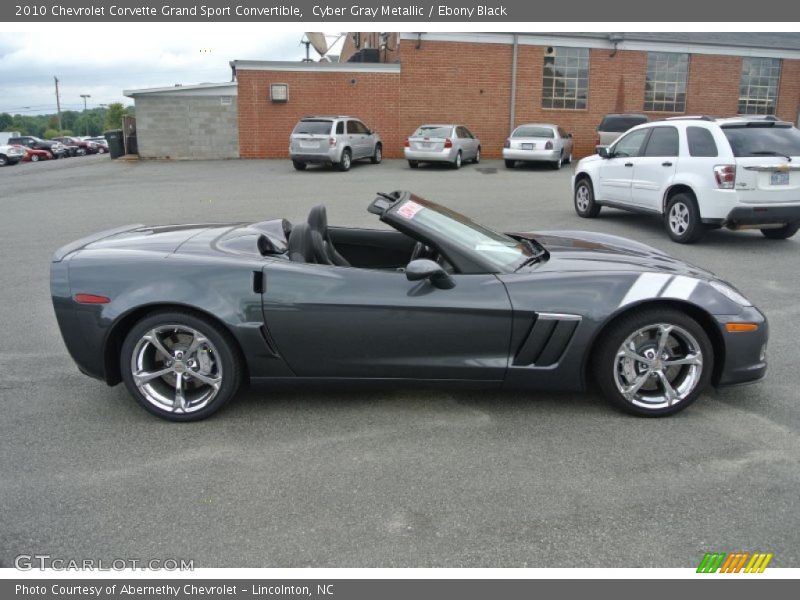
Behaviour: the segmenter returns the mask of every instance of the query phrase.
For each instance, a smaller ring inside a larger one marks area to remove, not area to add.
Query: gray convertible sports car
[[[248,223],[150,227],[133,225],[99,233],[61,248],[53,256],[51,274],[52,301],[66,346],[82,372],[113,385],[123,381],[136,400],[151,413],[178,422],[210,416],[232,398],[242,382],[345,382],[463,384],[533,390],[582,390],[594,379],[609,402],[631,413],[647,416],[669,415],[689,406],[709,384],[724,385],[758,380],[766,373],[766,318],[731,286],[706,271],[677,260],[649,246],[614,236],[584,232],[498,233],[444,207],[405,191],[378,195],[367,210],[393,229],[328,228],[324,206],[314,207],[306,222],[294,224],[282,219]]]

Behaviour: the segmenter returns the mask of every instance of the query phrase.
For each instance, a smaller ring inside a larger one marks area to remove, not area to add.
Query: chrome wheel
[[[677,236],[683,236],[689,228],[691,216],[689,209],[683,202],[675,202],[670,209],[668,219],[669,226],[672,232]]]
[[[657,323],[640,328],[626,338],[618,350],[614,362],[614,382],[619,392],[627,401],[635,406],[650,410],[670,408],[685,400],[697,387],[703,375],[703,352],[696,338],[684,328],[668,323]]]
[[[205,408],[218,395],[222,382],[223,372],[219,353],[210,340],[199,331],[185,325],[165,324],[152,328],[139,338],[131,355],[131,373],[134,384],[147,402],[160,410],[177,414],[189,414]]]
[[[585,212],[589,210],[591,200],[589,191],[588,187],[584,184],[578,186],[575,197],[575,201],[578,208],[581,212]]]

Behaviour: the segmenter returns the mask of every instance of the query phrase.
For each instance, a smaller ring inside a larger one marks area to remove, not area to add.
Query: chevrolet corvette
[[[499,233],[443,206],[404,191],[378,194],[367,209],[388,228],[328,227],[325,206],[316,206],[305,221],[293,224],[281,218],[251,223],[119,227],[73,242],[56,251],[51,262],[51,294],[59,327],[69,353],[83,373],[112,385],[122,382],[146,411],[173,421],[200,420],[218,411],[247,383],[336,384],[358,381],[392,386],[405,384],[485,386],[530,391],[582,391],[594,383],[613,406],[639,416],[666,416],[688,407],[709,385],[722,386],[759,380],[765,375],[768,328],[766,317],[737,290],[709,272],[676,259],[652,247],[622,237],[579,231]]]

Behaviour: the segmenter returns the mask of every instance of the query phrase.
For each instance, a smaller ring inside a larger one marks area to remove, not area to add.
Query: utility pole
[[[87,94],[82,94],[79,96],[83,99],[84,103],[84,109],[85,131],[85,135],[89,136],[88,135],[88,119],[86,118],[87,104],[87,99],[91,97],[91,95]]]
[[[59,82],[58,78],[54,75],[55,87],[55,91],[57,106],[58,122],[59,132],[60,136],[63,130],[62,127],[61,112],[60,105],[59,88],[58,86]]]

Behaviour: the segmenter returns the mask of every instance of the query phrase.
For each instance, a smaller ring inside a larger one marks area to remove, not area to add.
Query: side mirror
[[[603,158],[610,158],[612,155],[609,151],[608,147],[602,146],[598,149],[598,154]]]
[[[429,280],[432,285],[440,289],[450,289],[454,287],[455,283],[450,275],[437,263],[428,259],[418,259],[410,262],[407,266],[405,272],[406,276],[409,281],[416,281]]]

